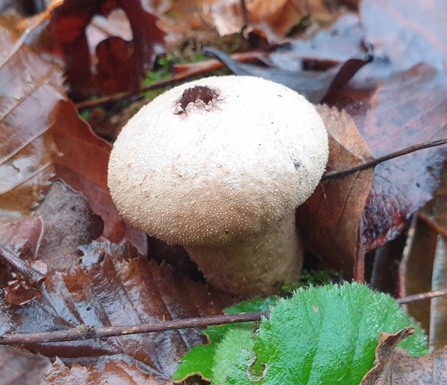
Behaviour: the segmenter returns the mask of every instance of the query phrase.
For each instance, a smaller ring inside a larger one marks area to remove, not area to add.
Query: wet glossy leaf
[[[412,3],[410,7],[406,0],[363,0],[360,4],[359,12],[365,36],[365,40],[372,45],[377,56],[381,61],[389,62],[389,72],[406,71],[420,63],[426,63],[436,68],[441,68],[447,57],[447,34],[444,17],[447,13],[447,3],[442,0],[433,0],[427,3],[421,1]]]
[[[219,314],[223,307],[231,303],[231,299],[216,292],[209,292],[207,287],[193,282],[180,274],[173,273],[172,269],[166,265],[161,266],[143,257],[133,259],[136,253],[123,247],[106,242],[93,244],[80,249],[82,256],[82,262],[79,266],[67,273],[56,272],[45,281],[41,288],[42,298],[34,300],[24,306],[10,307],[1,301],[0,308],[0,333],[50,331],[76,327],[82,325],[101,327],[116,325],[133,325],[158,321]],[[194,345],[201,341],[198,330],[186,329],[184,330],[116,337],[105,339],[83,340],[72,342],[25,345],[28,350],[52,357],[57,356],[69,363],[74,359],[84,367],[91,363],[95,368],[80,368],[89,375],[99,375],[106,362],[114,367],[123,359],[128,362],[131,367],[140,369],[142,375],[149,375],[155,379],[157,384],[168,384],[181,356]],[[102,356],[121,356],[110,360]]]
[[[38,54],[24,43],[26,36],[16,37],[13,32],[7,29],[0,19],[0,38],[2,42],[2,52],[0,56],[0,214],[0,221],[5,222],[17,220],[28,214],[39,203],[41,190],[46,186],[53,173],[53,162],[58,153],[49,130],[55,120],[58,110],[58,103],[66,97],[62,86],[62,72],[60,68],[47,60],[43,54]]]
[[[46,357],[34,354],[12,347],[0,346],[0,370],[1,376],[0,383],[3,385],[44,385],[45,383],[44,378],[45,374],[51,367],[51,361]]]
[[[52,131],[58,147],[63,155],[56,160],[55,169],[57,177],[62,179],[73,188],[81,192],[87,199],[94,212],[102,217],[104,221],[104,235],[113,242],[119,242],[125,239],[129,240],[142,254],[146,253],[147,245],[145,234],[135,229],[124,221],[118,212],[110,196],[107,185],[107,175],[108,161],[112,145],[96,136],[87,122],[80,117],[72,101],[67,101],[62,104]]]
[[[334,104],[340,108],[344,108],[353,118],[363,139],[368,145],[375,157],[391,153],[408,146],[447,137],[447,126],[445,122],[445,112],[447,108],[447,71],[439,71],[425,65],[419,65],[408,71],[381,82],[366,90],[347,89],[339,93]],[[446,155],[445,150],[439,147],[416,152],[378,165],[375,169],[374,183],[366,204],[362,222],[364,247],[368,250],[379,246],[392,239],[402,230],[409,215],[430,199],[439,182],[440,175]]]
[[[217,58],[225,64],[234,74],[244,76],[256,76],[282,84],[298,92],[304,96],[311,102],[318,103],[322,101],[328,91],[342,86],[349,81],[362,66],[370,62],[373,58],[369,54],[363,55],[359,58],[352,58],[337,66],[326,71],[294,71],[272,68],[267,68],[249,64],[240,63],[234,60],[224,53],[213,48],[204,48],[204,53]]]

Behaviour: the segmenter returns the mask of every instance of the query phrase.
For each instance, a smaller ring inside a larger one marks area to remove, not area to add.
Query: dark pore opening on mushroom
[[[189,103],[194,103],[198,100],[202,101],[207,105],[213,101],[213,99],[217,98],[218,94],[214,90],[209,88],[206,86],[194,86],[194,87],[186,89],[183,93],[179,101],[180,106],[184,113]]]

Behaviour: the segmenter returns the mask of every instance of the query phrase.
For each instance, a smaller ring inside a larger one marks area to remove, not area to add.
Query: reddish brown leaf
[[[363,138],[370,148],[375,157],[391,153],[408,146],[447,137],[447,128],[445,111],[447,111],[447,72],[439,71],[425,65],[419,65],[411,70],[377,84],[373,88],[365,90],[346,89],[338,94],[331,104],[346,109],[354,119]],[[433,148],[410,154],[378,165],[375,169],[374,183],[366,205],[362,221],[363,231],[363,244],[366,250],[371,250],[394,238],[403,228],[408,216],[430,199],[439,182],[439,177],[445,158],[445,152],[439,148]]]
[[[12,305],[23,305],[27,303],[36,298],[41,298],[41,293],[31,284],[27,282],[27,280],[22,277],[19,277],[16,279],[8,282],[8,286],[4,289],[4,303]]]
[[[149,373],[135,360],[129,357],[121,355],[116,355],[112,356],[107,356],[100,359],[97,365],[93,366],[85,367],[75,363],[67,367],[58,357],[49,371],[44,375],[49,384],[60,385],[60,384],[69,385],[86,385],[109,384],[136,385],[153,385],[162,384],[166,382],[154,379],[154,375]]]
[[[135,254],[124,246],[115,244],[94,242],[91,246],[82,247],[83,256],[81,265],[68,273],[57,272],[42,284],[42,299],[36,299],[21,307],[9,307],[0,302],[0,334],[15,332],[30,332],[60,330],[87,325],[95,327],[142,324],[151,322],[219,314],[223,308],[231,303],[233,299],[215,292],[211,293],[201,284],[194,283],[184,276],[173,272],[169,266],[157,264],[142,257],[134,258]],[[144,375],[152,374],[160,384],[167,384],[181,356],[194,345],[201,342],[199,331],[189,329],[174,331],[70,342],[27,345],[26,349],[50,356],[57,356],[69,362],[76,357],[76,362],[85,364],[90,363],[95,366],[94,372],[99,373],[103,360],[102,356],[120,355],[131,363],[138,362],[138,366]]]
[[[373,170],[369,169],[340,179],[327,181],[320,184],[312,196],[301,206],[297,210],[297,221],[302,231],[316,250],[332,261],[334,265],[343,270],[349,275],[357,259],[359,251],[359,228],[365,203],[372,185],[373,175]],[[371,158],[369,149],[360,136],[354,123],[348,114],[324,106],[318,106],[319,112],[330,135],[330,152],[327,171],[345,169],[353,166]]]
[[[103,222],[101,218],[93,213],[86,200],[80,193],[75,191],[60,180],[54,183],[51,189],[36,212],[41,215],[45,224],[45,232],[42,244],[39,250],[38,258],[47,264],[50,270],[63,270],[67,271],[78,264],[79,256],[76,249],[80,245],[87,244],[101,235],[103,231]]]
[[[58,67],[51,63],[28,47],[24,42],[26,36],[16,39],[12,32],[3,27],[0,21],[0,38],[2,42],[2,52],[0,70],[0,218],[1,222],[16,220],[30,213],[31,208],[36,206],[40,198],[40,192],[47,184],[49,179],[52,175],[52,162],[58,154],[51,135],[48,130],[54,121],[58,110],[58,102],[64,99],[65,95],[62,86],[62,73]]]
[[[2,385],[45,385],[45,373],[51,369],[51,363],[49,359],[43,356],[34,354],[11,347],[1,346],[0,349],[0,369],[1,377],[0,381]]]
[[[3,245],[8,245],[12,250],[20,253],[25,259],[32,260],[36,259],[38,251],[42,241],[44,233],[44,223],[41,216],[37,215],[37,216],[28,217],[24,218],[19,221],[14,223],[0,224],[0,237]]]
[[[12,253],[22,255],[25,260],[33,260],[36,258],[39,246],[43,237],[44,228],[43,219],[39,216],[35,216],[33,217],[28,217],[14,223],[0,224],[0,237],[2,245],[8,245]],[[3,288],[7,286],[11,276],[4,260],[0,265],[0,287]]]
[[[162,53],[164,34],[156,25],[157,18],[144,10],[139,0],[97,0],[93,1],[85,0],[66,0],[62,5],[54,10],[53,14],[56,25],[58,39],[65,54],[67,63],[67,73],[73,95],[80,97],[84,97],[94,92],[104,93],[125,90],[135,91],[139,89],[141,76],[152,68],[157,53]],[[91,71],[91,60],[86,32],[86,29],[94,15],[105,15],[120,6],[125,12],[132,28],[133,40],[129,42],[115,36],[108,39],[98,45],[98,52],[99,64],[97,69],[99,72],[95,77]]]
[[[142,254],[146,253],[146,236],[123,221],[118,212],[110,196],[107,185],[107,175],[108,161],[111,149],[111,145],[95,135],[88,124],[79,116],[75,107],[70,100],[62,104],[53,129],[53,134],[59,149],[64,155],[58,158],[56,164],[56,175],[75,189],[83,193],[95,213],[101,215],[104,221],[104,236],[114,242],[119,242],[125,238],[134,244]]]

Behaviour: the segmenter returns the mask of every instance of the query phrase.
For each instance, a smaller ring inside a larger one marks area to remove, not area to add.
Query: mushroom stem
[[[208,282],[215,287],[227,292],[236,293],[243,298],[247,298],[257,295],[265,296],[279,293],[282,284],[290,284],[298,281],[302,264],[302,247],[295,224],[295,213],[288,215],[275,226],[266,233],[261,235],[257,234],[219,247],[197,247],[185,246],[192,260],[196,262],[200,271],[204,274]]]

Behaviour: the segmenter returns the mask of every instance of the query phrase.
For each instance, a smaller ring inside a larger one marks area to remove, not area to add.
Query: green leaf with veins
[[[266,384],[271,385],[294,384],[329,384],[357,385],[374,363],[376,349],[381,332],[393,333],[411,325],[416,328],[415,334],[402,342],[399,347],[408,349],[410,355],[423,355],[427,353],[426,341],[422,330],[389,295],[372,291],[363,285],[346,283],[341,286],[327,286],[297,291],[291,299],[279,301],[277,306],[273,309],[268,320],[263,320],[255,338],[252,355],[245,359],[245,365],[238,369],[239,363],[236,367],[230,368],[224,384]]]
[[[208,345],[197,346],[190,350],[183,358],[176,372],[173,377],[173,381],[180,382],[190,376],[199,375],[204,379],[211,381],[213,378],[213,367],[215,360],[216,349],[219,347],[221,342],[229,331],[234,330],[236,334],[242,329],[241,333],[249,331],[250,337],[256,325],[253,321],[248,323],[239,323],[208,327],[203,333],[207,336],[208,341]],[[244,302],[240,304],[225,309],[225,314],[237,314],[251,312],[264,312],[269,311],[271,307],[277,303],[278,297],[271,297],[266,299],[256,299]]]
[[[334,285],[299,290],[289,299],[268,299],[274,302],[250,301],[229,309],[231,313],[246,311],[264,311],[271,305],[277,304],[271,311],[270,318],[262,321],[259,328],[255,330],[255,324],[235,324],[208,328],[206,332],[212,342],[208,345],[194,348],[187,354],[174,379],[178,380],[200,372],[203,377],[211,380],[214,385],[234,384],[238,385],[265,384],[272,385],[295,384],[329,384],[357,385],[366,373],[373,365],[376,349],[381,332],[394,333],[409,326],[415,327],[415,334],[402,342],[399,347],[408,349],[410,355],[423,355],[427,353],[427,347],[423,331],[389,295],[372,291],[363,285],[346,283],[342,286]],[[196,358],[194,362],[187,359],[191,355]],[[194,355],[202,349],[201,356]]]

